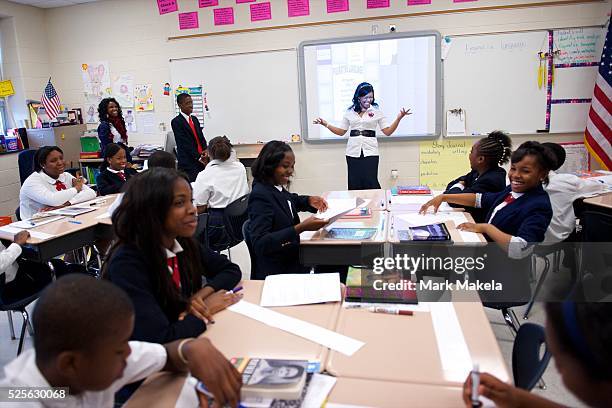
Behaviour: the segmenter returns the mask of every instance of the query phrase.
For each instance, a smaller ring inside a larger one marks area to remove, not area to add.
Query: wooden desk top
[[[161,372],[152,375],[141,385],[124,406],[126,408],[159,408],[174,407],[176,403],[182,388],[185,383],[186,375],[167,372]]]
[[[612,209],[612,192],[608,192],[594,197],[584,199],[583,203],[610,209]]]
[[[302,359],[312,361],[321,361],[321,368],[328,355],[328,349],[321,345],[238,314],[228,310],[224,310],[215,315],[215,324],[209,325],[203,335],[209,338],[212,342],[228,359],[234,357],[267,357],[281,359]],[[276,311],[320,326],[331,330],[335,328],[340,308],[340,302],[333,303],[270,308]],[[250,302],[259,304],[264,281],[249,280],[242,282],[244,299]]]
[[[460,386],[464,379],[451,381],[445,378],[432,321],[431,312],[414,312],[413,316],[388,315],[374,313],[361,309],[341,309],[340,316],[336,331],[345,335],[359,339],[367,344],[350,358],[331,350],[326,366],[327,371],[335,376],[373,380],[453,386]],[[465,341],[473,361],[479,363],[481,370],[495,375],[504,381],[509,381],[509,375],[501,352],[479,299],[472,294],[472,301],[453,302],[457,317],[463,333]]]
[[[368,203],[367,207],[374,211],[382,211],[387,209],[386,193],[385,190],[379,189],[374,189],[370,190],[359,190],[337,191],[331,191],[323,193],[323,197],[327,199],[336,199],[359,198],[372,200]]]
[[[395,408],[413,407],[418,408],[445,407],[449,408],[465,406],[462,400],[462,388],[457,386],[447,386],[424,384],[412,384],[339,377],[328,398],[328,403],[333,403],[368,407]]]
[[[300,243],[302,245],[360,245],[364,243],[384,243],[387,236],[388,221],[389,215],[387,211],[372,211],[372,217],[368,218],[345,219],[341,219],[335,222],[333,226],[340,228],[344,225],[351,228],[378,228],[377,234],[368,240],[354,240],[332,239],[328,237],[328,232],[323,228],[316,232],[310,237],[301,236]]]

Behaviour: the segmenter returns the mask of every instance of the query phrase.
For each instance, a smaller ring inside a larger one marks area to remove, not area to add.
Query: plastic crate
[[[100,145],[99,140],[97,137],[89,136],[84,136],[80,138],[81,147],[81,151],[84,152],[96,152],[100,151]]]

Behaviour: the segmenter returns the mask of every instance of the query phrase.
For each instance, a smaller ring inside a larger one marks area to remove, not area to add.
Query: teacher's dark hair
[[[267,184],[273,184],[274,172],[284,158],[287,152],[292,152],[291,148],[287,143],[280,141],[270,141],[264,145],[257,158],[251,166],[252,174],[255,181]]]
[[[107,268],[118,248],[125,245],[135,248],[142,254],[146,254],[147,268],[156,298],[168,316],[178,317],[187,307],[188,301],[176,287],[168,270],[166,253],[160,242],[164,232],[164,222],[173,205],[175,183],[183,179],[190,186],[185,175],[173,169],[156,167],[129,179],[121,204],[112,214],[112,224],[117,239],[110,250],[103,268],[103,277],[107,277]],[[202,273],[200,265],[199,252],[193,238],[177,237],[176,239],[184,250],[177,255],[178,262],[181,273],[181,286],[185,293],[193,293],[202,286]]]
[[[366,82],[361,82],[357,87],[355,91],[354,95],[352,99],[353,104],[349,107],[349,111],[351,109],[358,113],[362,111],[361,110],[359,99],[364,96],[371,92],[374,96],[374,88],[370,83]],[[375,99],[373,99],[370,105],[378,107],[378,105],[375,101]]]
[[[105,98],[99,103],[98,110],[99,118],[100,122],[108,122],[108,106],[112,101],[117,105],[118,109],[118,116],[121,120],[121,121],[125,122],[123,116],[121,107],[118,101],[114,98]]]
[[[43,166],[46,162],[47,157],[51,152],[56,151],[63,155],[63,151],[59,147],[55,146],[43,146],[35,152],[33,160],[34,171],[39,172],[42,170]]]

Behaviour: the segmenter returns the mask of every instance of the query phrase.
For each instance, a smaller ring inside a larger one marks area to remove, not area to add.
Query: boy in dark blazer
[[[186,173],[191,182],[195,181],[198,173],[204,169],[208,161],[207,144],[203,134],[198,118],[192,115],[193,109],[193,102],[191,96],[185,93],[182,93],[177,96],[177,103],[181,112],[171,121],[171,125],[174,135],[177,148],[178,169]]]

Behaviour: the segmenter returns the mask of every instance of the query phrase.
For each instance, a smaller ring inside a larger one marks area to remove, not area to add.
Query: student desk
[[[340,377],[337,381],[328,398],[328,403],[373,407],[390,408],[398,408],[411,407],[420,408],[443,407],[449,408],[456,407],[465,407],[462,398],[462,387],[454,386],[445,386],[425,384],[409,384],[405,383],[348,378]]]
[[[325,369],[333,376],[380,381],[391,381],[407,383],[428,384],[460,387],[464,379],[449,380],[445,378],[432,321],[431,312],[414,312],[413,316],[390,315],[374,313],[361,309],[341,309],[336,331],[365,342],[365,346],[350,358],[331,350]],[[453,292],[453,306],[472,360],[479,363],[481,371],[491,373],[504,381],[509,381],[510,377],[497,342],[478,296],[472,292]]]
[[[112,204],[114,198],[110,196],[105,203],[96,207],[96,210],[91,212],[74,217],[68,217],[39,226],[31,229],[31,231],[36,231],[54,235],[54,236],[47,239],[41,239],[30,237],[23,249],[23,256],[28,259],[38,262],[46,262],[55,257],[70,251],[77,249],[94,242],[98,237],[97,227],[99,221],[96,217],[106,212],[107,208]],[[71,223],[69,220],[81,222],[79,224]]]
[[[607,212],[612,212],[612,192],[608,192],[594,197],[584,199],[583,202],[585,205],[598,207]]]
[[[371,218],[355,219],[343,219],[336,222],[338,227],[341,227],[341,223],[350,223],[352,228],[376,228],[379,230],[373,238],[365,241],[359,240],[352,240],[330,239],[326,230],[321,229],[310,236],[301,235],[300,246],[300,261],[304,266],[325,265],[360,265],[363,263],[364,253],[382,255],[386,238],[388,223],[388,213],[385,211],[373,211]]]
[[[160,372],[152,375],[141,385],[124,406],[124,408],[161,408],[174,407],[185,383],[186,374],[179,374],[167,372]]]
[[[269,326],[257,321],[228,310],[224,310],[215,315],[215,324],[209,325],[203,335],[209,338],[216,347],[228,358],[237,357],[270,357],[282,359],[300,359],[312,361],[320,361],[322,368],[328,354],[328,349],[321,345]],[[271,308],[279,312],[320,326],[331,330],[335,328],[341,306],[339,302],[334,303]],[[244,299],[250,302],[259,304],[264,281],[247,280],[242,282]]]
[[[381,189],[371,189],[369,190],[359,190],[337,191],[332,191],[324,193],[323,196],[326,199],[337,199],[360,198],[370,201],[366,207],[371,209],[373,211],[382,211],[387,209],[386,191]]]

